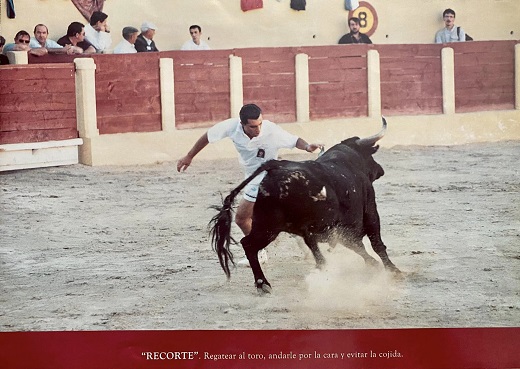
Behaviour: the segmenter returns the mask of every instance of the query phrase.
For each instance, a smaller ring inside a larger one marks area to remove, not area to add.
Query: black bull
[[[367,253],[362,242],[364,235],[368,236],[373,249],[381,259],[386,269],[398,273],[399,269],[390,261],[380,234],[380,221],[376,204],[373,182],[384,174],[383,168],[371,157],[378,149],[376,142],[383,137],[387,124],[383,117],[383,129],[379,134],[366,138],[351,137],[332,147],[314,161],[297,162],[282,160],[273,160],[265,163],[237,187],[224,199],[222,207],[215,207],[220,211],[210,222],[213,248],[218,255],[220,264],[229,279],[231,262],[234,266],[230,245],[233,239],[230,235],[232,220],[232,207],[236,196],[250,181],[262,172],[267,171],[260,185],[257,200],[254,207],[251,233],[240,240],[253,272],[256,286],[260,292],[270,292],[271,287],[262,270],[258,258],[258,251],[267,247],[282,231],[301,236],[312,252],[318,267],[322,266],[325,260],[318,247],[318,242],[339,242],[355,251],[370,265],[378,265],[377,261]]]

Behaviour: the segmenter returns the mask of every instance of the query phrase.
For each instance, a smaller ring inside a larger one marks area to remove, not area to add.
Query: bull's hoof
[[[394,264],[386,266],[386,270],[387,270],[392,273],[397,277],[402,275],[402,273],[399,268],[397,268]]]
[[[265,283],[262,279],[258,279],[255,284],[257,289],[258,294],[262,295],[266,294],[270,294],[272,290],[271,285],[266,281]]]

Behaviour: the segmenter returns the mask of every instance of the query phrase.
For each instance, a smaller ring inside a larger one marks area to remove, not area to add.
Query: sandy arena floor
[[[395,280],[381,268],[377,271],[366,268],[361,258],[340,245],[330,252],[322,245],[328,264],[326,270],[318,271],[312,259],[305,259],[294,238],[283,234],[278,243],[270,246],[266,274],[273,286],[273,295],[257,296],[250,268],[234,269],[228,282],[209,243],[207,224],[215,212],[209,206],[220,204],[221,192],[225,195],[243,179],[235,159],[219,161],[195,161],[186,173],[178,174],[173,163],[133,167],[89,167],[80,165],[0,173],[0,331],[48,330],[179,329],[335,329],[360,328],[520,326],[520,142],[502,142],[446,147],[397,147],[381,150],[374,156],[387,172],[375,185],[382,224],[382,235],[392,261],[407,274],[402,280]],[[284,158],[298,160],[314,158],[314,154],[296,154]],[[238,258],[242,251],[238,246],[233,249]],[[233,235],[240,239],[238,228],[234,228]]]

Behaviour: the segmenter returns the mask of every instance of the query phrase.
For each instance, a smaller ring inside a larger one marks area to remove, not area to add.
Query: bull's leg
[[[384,244],[381,238],[380,227],[380,220],[376,204],[374,191],[371,189],[368,194],[367,205],[363,218],[363,228],[364,232],[368,237],[371,243],[373,249],[381,259],[386,269],[396,273],[400,273],[400,271],[389,258]]]
[[[314,257],[316,262],[316,266],[321,269],[325,264],[325,259],[318,246],[318,242],[317,241],[314,237],[310,236],[305,236],[304,239],[305,242],[311,251]]]
[[[348,249],[353,251],[357,254],[362,257],[366,264],[372,266],[376,266],[380,264],[373,258],[367,251],[363,243],[363,239],[356,237],[352,235],[341,235],[341,243]]]
[[[386,249],[387,249],[383,242],[381,238],[380,229],[380,221],[378,213],[374,203],[373,208],[366,212],[364,220],[364,225],[365,231],[371,243],[373,249],[381,259],[386,269],[395,273],[400,273],[400,271],[393,263],[388,256]]]
[[[261,234],[253,229],[250,234],[241,239],[241,243],[251,267],[254,277],[256,289],[260,293],[271,293],[271,286],[263,272],[258,259],[258,252],[265,247],[275,239],[278,233],[268,233],[264,232]]]
[[[381,235],[374,234],[370,235],[370,234],[366,236],[368,236],[370,240],[373,249],[378,255],[381,259],[386,269],[396,273],[400,273],[400,271],[393,263],[390,259],[387,253],[386,248],[380,236]]]

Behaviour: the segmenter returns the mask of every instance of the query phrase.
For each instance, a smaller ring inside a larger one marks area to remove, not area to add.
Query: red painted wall
[[[159,53],[161,57],[172,58],[174,62],[174,84],[176,127],[180,129],[185,128],[192,128],[198,126],[210,126],[216,122],[226,119],[231,116],[230,107],[229,56],[232,50],[213,50],[211,51],[168,51]]]
[[[76,110],[74,65],[70,63],[63,64],[47,64],[18,66],[10,65],[0,67],[0,144],[27,143],[70,139],[78,137],[76,118]]]
[[[424,45],[375,45],[374,49],[378,50],[380,57],[381,93],[382,115],[409,115],[442,114],[443,108],[441,61],[441,50],[444,45],[436,44],[426,44]]]
[[[161,130],[161,116],[159,74],[159,55],[155,53],[139,53],[131,55],[106,55],[100,54],[93,55],[96,66],[96,101],[98,128],[100,134],[132,132],[152,132]]]
[[[448,45],[425,44],[421,45],[338,45],[311,47],[256,48],[202,51],[171,51],[125,55],[93,55],[96,65],[96,82],[98,126],[100,134],[161,131],[161,110],[159,68],[159,58],[164,57],[174,60],[176,128],[208,127],[237,113],[230,111],[229,54],[242,57],[244,103],[255,102],[265,110],[264,117],[278,123],[296,121],[295,73],[295,54],[306,53],[309,57],[310,120],[332,118],[366,116],[368,112],[367,50],[377,49],[380,56],[382,113],[386,115],[442,114],[441,48]],[[58,61],[62,64],[31,64],[27,66],[0,66],[0,143],[31,142],[65,139],[77,137],[75,107],[73,56],[62,55],[54,57],[50,55],[41,59],[31,57],[30,62]],[[514,48],[516,41],[471,42],[448,44],[455,50],[455,87],[457,112],[514,109]]]
[[[287,47],[279,47],[275,48],[262,48],[234,49],[234,55],[238,56],[242,58],[244,104],[254,103],[260,106],[264,112],[262,117],[278,123],[291,122],[296,120],[295,66],[295,56],[298,49]]]
[[[326,118],[349,117],[368,116],[368,98],[367,57],[368,45],[337,45],[332,46],[304,47],[299,50],[309,56],[309,72],[310,120],[316,120]]]
[[[463,112],[514,109],[515,98],[514,79],[514,48],[517,41],[484,41],[482,42],[472,42],[458,43],[453,45],[455,57],[455,80],[456,112]]]

